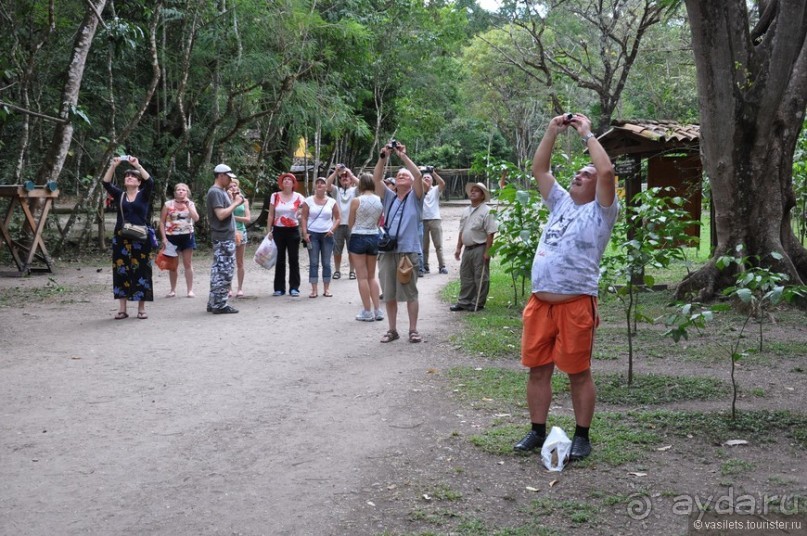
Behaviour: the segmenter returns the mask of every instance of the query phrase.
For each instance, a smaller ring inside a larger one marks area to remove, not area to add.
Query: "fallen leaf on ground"
[[[671,445],[667,445],[667,446],[660,447],[655,450],[659,451],[665,451],[671,449]]]
[[[730,446],[748,445],[748,441],[744,440],[736,439],[732,439],[734,440],[729,440],[723,443],[723,445],[732,447]]]
[[[531,486],[527,486],[525,489],[528,491],[534,492],[538,492],[539,490],[536,488]]]
[[[647,473],[639,472],[628,472],[628,474],[634,476],[639,477],[643,477],[647,476]]]
[[[554,485],[560,481],[557,480],[553,480],[549,482],[549,486],[550,488],[554,486]]]
[[[432,498],[427,494],[423,494],[422,496],[424,500],[430,501]]]
[[[367,501],[367,504],[370,506],[374,506],[372,507],[376,506],[374,502],[370,501]]]
[[[435,374],[439,372],[439,370],[435,368],[428,368],[427,371],[427,373],[431,374]]]

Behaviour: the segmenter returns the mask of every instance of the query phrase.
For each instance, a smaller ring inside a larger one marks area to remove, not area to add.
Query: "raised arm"
[[[437,170],[433,170],[432,169],[431,174],[435,181],[438,188],[441,193],[445,190],[446,184],[444,180],[436,171]]]
[[[375,193],[380,197],[383,203],[387,189],[383,181],[383,176],[387,161],[390,155],[391,148],[387,145],[380,150],[378,159],[374,168],[373,177],[375,188]]]
[[[412,188],[417,198],[422,200],[424,191],[423,186],[422,175],[417,165],[410,159],[406,153],[406,149],[405,145],[399,143],[395,151],[398,156],[412,175],[413,179],[413,183]]]
[[[214,208],[214,212],[217,218],[222,221],[231,215],[234,210],[240,205],[244,203],[245,199],[243,197],[241,193],[236,194],[232,200],[230,205],[226,207],[218,207]]]
[[[539,190],[543,198],[547,199],[552,188],[556,181],[551,172],[551,157],[555,142],[558,134],[566,130],[568,125],[564,123],[564,116],[558,116],[550,120],[545,133],[535,153],[532,166],[532,173],[538,184]]]
[[[591,121],[585,116],[581,114],[575,114],[575,119],[573,123],[587,148],[593,164],[597,172],[596,199],[599,205],[606,208],[611,206],[614,202],[616,189],[614,167],[609,157],[597,138],[591,131]]]
[[[105,174],[101,180],[106,183],[110,183],[114,174],[115,170],[121,161],[119,157],[115,157],[111,159],[110,164]]]
[[[326,178],[326,191],[332,194],[337,187],[334,183],[337,177],[338,167],[335,167],[331,174]]]

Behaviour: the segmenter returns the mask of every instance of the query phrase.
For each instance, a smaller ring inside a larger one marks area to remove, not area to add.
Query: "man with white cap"
[[[235,221],[233,217],[233,210],[245,202],[240,192],[231,199],[227,191],[232,179],[237,178],[230,167],[224,164],[219,164],[214,169],[214,183],[208,191],[206,201],[208,218],[213,246],[213,263],[210,274],[210,292],[206,310],[215,314],[227,314],[238,313],[238,310],[227,304],[228,294],[235,268]]]
[[[454,257],[459,261],[461,257],[460,276],[460,290],[456,304],[450,306],[450,311],[478,311],[484,308],[489,291],[489,268],[490,256],[489,251],[493,243],[494,236],[498,229],[496,220],[487,204],[490,199],[490,192],[483,183],[467,183],[466,192],[471,201],[471,205],[465,209],[460,221],[460,229]]]

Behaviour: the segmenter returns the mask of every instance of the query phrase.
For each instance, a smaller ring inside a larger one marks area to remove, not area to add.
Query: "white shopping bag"
[[[273,240],[271,240],[267,237],[265,237],[256,251],[254,257],[254,261],[265,269],[269,269],[273,268],[277,260],[277,247]]]
[[[561,427],[553,426],[542,447],[541,455],[544,466],[550,471],[554,471],[561,472],[568,459],[571,448],[571,441]]]
[[[171,257],[177,257],[178,255],[177,247],[173,244],[171,242],[167,242],[165,246],[163,251],[164,255]]]

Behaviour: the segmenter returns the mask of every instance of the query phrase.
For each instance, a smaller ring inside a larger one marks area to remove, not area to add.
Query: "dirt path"
[[[307,261],[302,269],[304,298],[271,297],[273,271],[264,271],[249,261],[245,287],[249,298],[236,302],[242,313],[215,317],[204,312],[210,258],[199,254],[195,262],[198,299],[163,298],[168,288],[167,273],[155,272],[156,301],[148,306],[149,320],[112,320],[117,304],[111,298],[109,266],[59,266],[46,296],[18,307],[0,308],[0,534],[128,534],[338,534],[346,521],[354,534],[374,532],[356,517],[356,505],[365,502],[356,486],[371,480],[377,462],[392,452],[418,448],[420,430],[441,419],[441,409],[419,406],[423,380],[447,348],[448,337],[458,324],[439,297],[439,290],[458,273],[453,254],[460,207],[446,207],[444,211],[445,249],[451,275],[429,275],[419,281],[423,344],[409,344],[404,338],[386,346],[378,342],[387,322],[365,323],[353,320],[360,304],[355,283],[346,278],[332,283],[333,298],[307,299]],[[23,279],[0,278],[0,291],[40,293],[49,281],[44,275]],[[432,251],[432,272],[438,264]],[[398,322],[406,327],[404,310]]]

